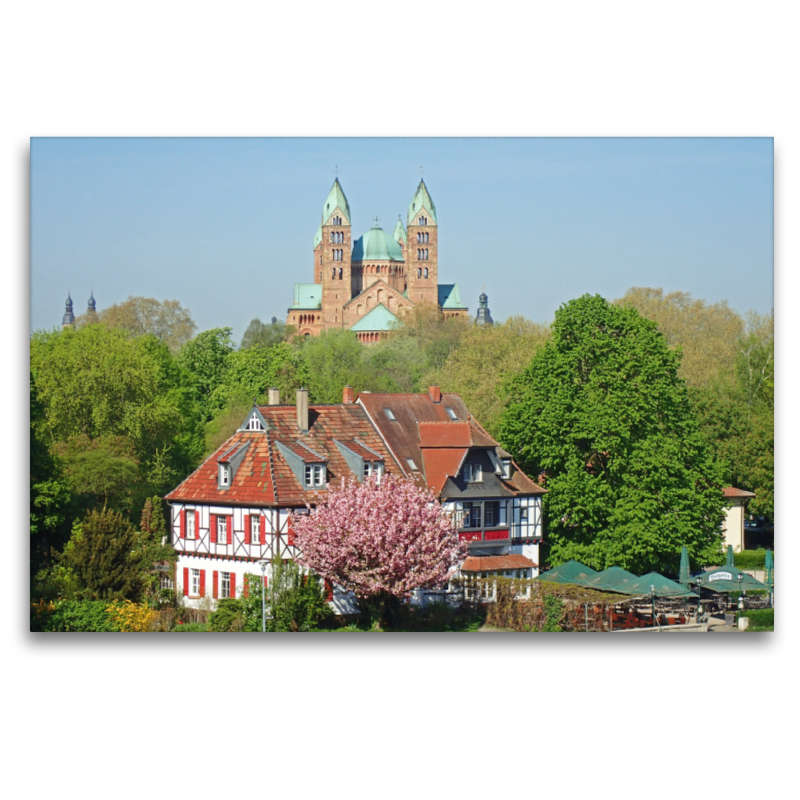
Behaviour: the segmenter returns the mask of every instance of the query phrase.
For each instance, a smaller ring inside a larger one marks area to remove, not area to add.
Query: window
[[[413,471],[418,471],[418,468],[412,458],[406,458],[407,463],[409,468]]]
[[[167,575],[162,575],[160,581],[160,589],[174,589],[173,579]]]
[[[221,464],[219,474],[219,483],[220,487],[226,487],[229,485],[230,477],[230,470],[229,466],[225,464]]]
[[[480,464],[465,464],[463,472],[464,478],[466,482],[482,482],[482,470]]]
[[[190,596],[199,596],[200,592],[200,570],[192,568],[190,571]]]
[[[466,501],[463,505],[464,515],[463,528],[478,528],[482,527],[481,502],[472,503]]]
[[[230,591],[230,578],[231,576],[229,572],[221,572],[220,575],[221,578],[220,595],[221,598],[228,598],[231,596]]]
[[[528,508],[526,507],[521,507],[520,510],[520,522],[527,522],[528,518]]]
[[[341,267],[339,270],[339,276],[338,274],[339,279],[342,279],[343,275],[343,270]]]
[[[256,414],[253,414],[248,423],[247,429],[253,431],[263,431],[263,426],[260,420]]]
[[[186,539],[196,539],[195,518],[196,511],[190,510],[186,512]]]
[[[392,411],[388,408],[384,408],[384,412],[386,416],[389,421],[396,421],[396,418]]]
[[[418,224],[421,225],[427,225],[428,223],[427,217],[421,215],[418,220]]]
[[[510,479],[511,475],[511,459],[503,459],[502,462],[503,474],[503,478]]]
[[[451,407],[446,407],[445,410],[451,420],[457,421],[458,417],[454,411]]]
[[[496,512],[496,502],[487,502],[484,509],[485,525],[487,527],[493,527],[496,523],[495,524]]]
[[[252,544],[260,544],[260,515],[250,515],[249,519],[250,529],[250,538]]]
[[[376,475],[380,482],[380,477],[383,473],[383,462],[377,461],[372,462],[368,461],[363,461],[363,474],[364,480],[372,475]]]
[[[418,278],[420,278],[422,274],[422,269],[420,268],[418,268]]]
[[[427,278],[429,277],[429,271],[427,267],[424,270],[424,277]]]
[[[325,469],[324,465],[305,465],[305,473],[306,487],[322,487],[325,483]]]
[[[223,516],[218,516],[216,521],[217,525],[217,544],[227,544],[227,517]]]

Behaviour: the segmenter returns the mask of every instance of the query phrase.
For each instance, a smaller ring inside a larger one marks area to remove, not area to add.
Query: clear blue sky
[[[71,290],[76,313],[84,313],[92,285],[99,309],[133,295],[179,300],[192,314],[200,329],[230,325],[238,342],[252,317],[283,319],[293,297],[293,282],[312,282],[312,242],[336,168],[352,211],[354,239],[369,229],[376,214],[389,232],[406,212],[424,166],[424,178],[437,207],[440,233],[440,283],[457,282],[473,314],[483,284],[496,321],[518,313],[538,322],[549,322],[560,304],[588,292],[614,299],[634,285],[684,291],[709,302],[725,300],[738,311],[768,312],[773,306],[773,142],[771,138],[564,139],[490,138],[60,139],[34,138],[31,143],[31,328],[60,326],[67,290]]]

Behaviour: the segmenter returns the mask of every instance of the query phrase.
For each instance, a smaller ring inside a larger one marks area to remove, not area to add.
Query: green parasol
[[[612,566],[598,573],[589,581],[588,586],[603,591],[610,591],[624,593],[629,593],[627,587],[639,577],[618,566]]]
[[[728,592],[751,591],[757,590],[764,591],[768,590],[768,586],[754,578],[742,570],[734,566],[716,567],[692,579],[696,586],[724,593]]]
[[[578,585],[586,587],[590,585],[588,582],[598,574],[595,570],[585,565],[573,560],[565,563],[538,576],[538,580],[548,581],[566,584]]]
[[[679,583],[682,585],[688,590],[690,581],[690,570],[688,552],[687,546],[683,546],[681,550],[681,555],[679,573]]]
[[[650,595],[654,593],[656,597],[665,598],[681,598],[698,597],[695,593],[675,582],[655,572],[651,572],[631,582],[625,590],[627,594],[644,595]]]
[[[733,546],[728,544],[726,562],[726,567],[731,567],[735,566],[734,559]]]
[[[772,589],[774,577],[774,568],[773,555],[771,549],[767,549],[765,560],[765,584]]]

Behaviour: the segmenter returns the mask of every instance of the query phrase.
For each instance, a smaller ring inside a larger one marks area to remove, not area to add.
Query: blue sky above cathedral
[[[391,139],[33,139],[31,146],[31,328],[59,327],[69,289],[76,314],[84,313],[93,286],[99,309],[133,295],[178,300],[191,311],[200,329],[230,325],[237,342],[251,318],[285,318],[295,282],[313,282],[313,242],[323,204],[337,173],[351,208],[354,240],[374,226],[374,217],[390,236],[400,215],[403,221],[420,180],[420,164],[439,219],[439,283],[458,283],[463,301],[474,311],[484,284],[495,321],[517,313],[539,322],[549,322],[559,304],[589,291],[613,299],[634,285],[686,291],[709,302],[727,300],[736,310],[766,312],[773,306],[773,148],[772,139]]]

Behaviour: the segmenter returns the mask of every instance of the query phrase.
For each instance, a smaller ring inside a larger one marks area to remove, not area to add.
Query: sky
[[[614,299],[636,285],[686,292],[709,303],[724,301],[742,314],[751,309],[763,314],[773,308],[773,139],[766,138],[439,138],[32,138],[31,143],[31,330],[60,326],[68,290],[77,314],[84,312],[92,289],[99,309],[135,296],[177,300],[190,311],[200,330],[229,326],[238,342],[251,319],[285,318],[295,282],[313,282],[313,242],[325,199],[337,174],[351,207],[354,241],[375,223],[391,233],[400,214],[403,220],[422,174],[436,206],[439,225],[439,282],[459,284],[462,300],[474,314],[484,285],[495,321],[517,314],[547,324],[561,304],[588,292]]]

